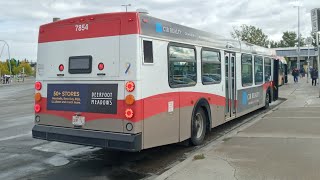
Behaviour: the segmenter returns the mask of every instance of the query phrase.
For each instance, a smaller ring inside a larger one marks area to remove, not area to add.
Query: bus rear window
[[[69,58],[69,73],[72,74],[86,74],[91,73],[92,69],[92,56],[74,56]]]
[[[144,40],[143,42],[144,52],[144,63],[153,63],[153,50],[152,41],[148,41]]]

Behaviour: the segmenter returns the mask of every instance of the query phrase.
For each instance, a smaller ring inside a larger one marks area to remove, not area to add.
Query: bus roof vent
[[[53,20],[53,22],[59,21],[61,19],[57,17],[54,17]]]
[[[148,12],[148,10],[139,8],[140,9],[135,10],[139,13],[146,14],[150,14]]]

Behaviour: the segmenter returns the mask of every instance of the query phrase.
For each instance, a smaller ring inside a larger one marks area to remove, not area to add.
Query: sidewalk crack
[[[298,88],[299,86],[300,88],[300,84],[299,83],[297,87],[296,85],[296,88],[289,94],[292,95]]]
[[[231,162],[228,162],[230,161],[226,158],[224,158],[220,156],[216,155],[217,158],[222,160],[226,162],[226,164],[227,162],[229,166],[233,168],[234,171],[233,176],[236,180],[238,180],[237,176],[236,178],[237,168],[234,166],[233,166]]]

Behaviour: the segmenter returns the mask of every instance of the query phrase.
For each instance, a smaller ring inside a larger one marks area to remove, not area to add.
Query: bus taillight
[[[42,83],[40,82],[36,82],[35,85],[35,89],[37,90],[41,90],[42,86]]]
[[[126,83],[126,89],[128,92],[132,92],[135,88],[135,86],[134,82],[130,81]]]
[[[134,104],[135,100],[134,96],[130,94],[128,95],[127,95],[125,99],[125,103],[128,105],[130,105]]]
[[[126,118],[131,119],[132,118],[134,114],[132,109],[131,108],[127,108],[129,109],[126,109],[125,114]]]
[[[41,111],[41,106],[39,104],[35,104],[34,107],[35,112],[38,113]]]
[[[104,64],[103,63],[99,63],[98,66],[98,68],[100,71],[104,69]]]
[[[64,70],[64,66],[65,65],[61,64],[59,66],[59,71],[63,71]]]
[[[36,102],[39,102],[41,99],[42,98],[40,93],[39,92],[35,94],[35,98],[34,96]]]

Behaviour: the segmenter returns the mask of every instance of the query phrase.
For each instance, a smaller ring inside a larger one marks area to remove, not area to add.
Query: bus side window
[[[196,51],[194,46],[187,45],[181,44],[169,43],[168,47],[168,58],[169,74],[168,72],[169,78],[169,86],[173,88],[178,87],[195,86],[197,82],[197,68]]]
[[[266,57],[265,59],[264,57],[264,64],[265,72],[264,70],[265,74],[264,72],[265,76],[265,82],[267,82],[271,81],[271,59]]]
[[[152,41],[143,40],[145,41],[143,41],[144,57],[144,63],[153,63],[153,48]]]
[[[205,48],[203,48],[201,52],[202,68],[202,83],[205,84],[219,84],[221,81],[221,65],[220,52],[216,51],[218,50],[213,50]]]
[[[252,55],[248,54],[242,54],[241,57],[241,71],[242,81],[242,85],[243,87],[250,86],[252,85],[253,81],[252,63]]]
[[[254,56],[254,71],[255,83],[256,85],[264,83],[263,82],[263,57],[261,56]]]

